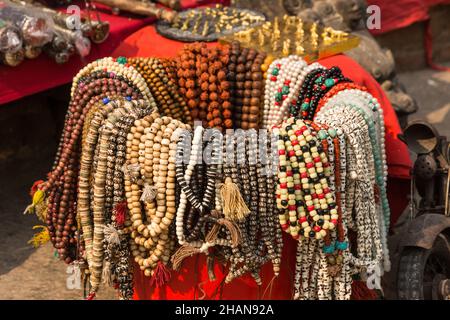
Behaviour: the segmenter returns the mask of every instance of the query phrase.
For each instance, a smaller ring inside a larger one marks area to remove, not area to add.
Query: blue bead
[[[126,99],[127,101],[131,101],[132,100],[131,96],[127,96]]]
[[[110,102],[110,99],[107,97],[106,97],[102,99],[103,103],[106,104]]]
[[[348,247],[348,242],[344,241],[345,242],[341,242],[337,241],[336,244],[336,248],[339,250],[346,250]]]

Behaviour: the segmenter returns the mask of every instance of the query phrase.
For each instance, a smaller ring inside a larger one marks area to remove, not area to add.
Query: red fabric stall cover
[[[449,4],[450,0],[373,0],[367,0],[367,5],[376,5],[380,8],[381,16],[381,29],[370,30],[372,34],[377,35],[408,26],[416,22],[428,20],[429,16],[428,12],[430,7],[440,4]]]
[[[106,41],[101,44],[92,44],[92,48],[90,53],[85,59],[75,55],[71,57],[67,63],[59,65],[44,53],[36,59],[23,61],[22,64],[16,67],[10,67],[0,64],[0,105],[4,104],[8,102],[70,82],[79,70],[92,61],[110,55],[115,48],[129,35],[156,20],[150,17],[145,18],[138,16],[121,13],[121,15],[113,15],[110,9],[100,4],[96,4],[102,21],[108,21],[110,24],[110,34]],[[201,4],[222,2],[224,1],[204,0],[181,0],[183,8],[195,7]],[[84,10],[84,2],[80,1],[73,2],[82,8],[82,16],[86,14]],[[92,14],[95,20],[96,15]]]
[[[261,275],[264,283],[260,289],[250,276],[246,275],[222,287],[221,283],[227,271],[223,267],[216,264],[215,269],[216,280],[211,282],[208,278],[205,255],[185,259],[180,272],[172,272],[172,278],[166,286],[159,288],[150,287],[150,279],[146,277],[136,267],[135,278],[135,299],[259,299],[266,293],[263,298],[282,299],[291,299],[294,273],[296,244],[292,238],[284,236],[284,245],[281,272],[279,277],[275,280],[271,292],[268,284],[274,276],[269,263],[262,268]],[[344,55],[339,55],[321,60],[320,63],[328,67],[336,65],[340,67],[345,75],[359,84],[367,87],[371,93],[380,101],[385,114],[387,159],[389,167],[388,194],[392,212],[392,220],[396,220],[407,204],[406,195],[409,191],[409,171],[411,163],[406,146],[397,138],[397,134],[401,132],[394,110],[377,82],[360,66],[354,61]],[[149,26],[140,30],[128,38],[124,42],[112,55],[135,56],[174,57],[184,44],[176,41],[166,39],[157,34],[153,26]],[[211,42],[210,46],[217,45]]]

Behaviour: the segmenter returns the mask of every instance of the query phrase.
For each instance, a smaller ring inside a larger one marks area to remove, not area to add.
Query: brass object
[[[356,36],[311,22],[306,22],[295,16],[284,15],[283,17],[275,17],[273,21],[226,36],[219,39],[223,43],[230,43],[235,40],[239,41],[243,47],[254,47],[275,57],[287,56],[293,54],[299,55],[309,62],[340,53],[358,46],[360,39]]]
[[[262,24],[265,20],[264,15],[254,11],[225,7],[221,5],[216,5],[216,7],[198,8],[177,13],[172,22],[162,21],[158,21],[156,28],[159,33],[168,38],[186,42],[203,41],[216,41],[218,38]]]

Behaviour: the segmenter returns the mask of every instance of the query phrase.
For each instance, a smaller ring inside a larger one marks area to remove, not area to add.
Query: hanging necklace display
[[[264,15],[257,12],[245,9],[230,8],[218,4],[215,8],[200,8],[192,9],[180,12],[176,15],[172,21],[158,20],[156,27],[157,32],[167,38],[185,42],[208,41],[215,41],[221,37],[262,24],[265,20]]]

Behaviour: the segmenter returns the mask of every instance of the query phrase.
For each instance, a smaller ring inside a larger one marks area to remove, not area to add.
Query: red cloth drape
[[[283,255],[280,275],[273,283],[271,294],[268,285],[273,276],[270,264],[265,265],[262,269],[263,286],[260,290],[250,276],[246,275],[224,286],[223,290],[219,290],[224,276],[224,269],[216,264],[215,268],[216,280],[211,283],[208,279],[205,256],[201,255],[185,259],[180,272],[172,272],[172,278],[168,284],[161,288],[151,288],[150,279],[144,276],[138,269],[135,273],[135,299],[197,299],[202,297],[206,299],[259,299],[266,290],[264,298],[281,299],[292,299],[292,286],[295,267],[295,242],[291,237],[285,236],[284,241]],[[406,195],[409,191],[409,171],[411,164],[407,148],[397,137],[401,130],[392,106],[379,85],[363,68],[350,58],[343,55],[337,55],[319,61],[327,67],[336,65],[341,68],[344,74],[358,84],[366,86],[371,94],[379,100],[385,114],[387,159],[389,167],[388,196],[392,212],[392,220],[395,221],[407,204]],[[112,55],[137,56],[174,57],[184,44],[176,41],[166,39],[157,34],[153,26],[149,26],[140,30],[125,40]],[[210,43],[211,47],[217,43]]]
[[[450,0],[372,0],[367,0],[367,5],[376,5],[380,8],[381,16],[381,29],[376,29],[370,30],[372,34],[377,35],[408,26],[416,22],[428,20],[429,18],[429,8],[435,5],[442,4],[449,4]]]

